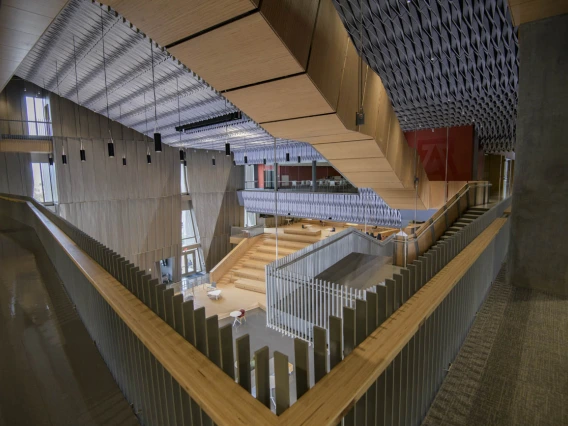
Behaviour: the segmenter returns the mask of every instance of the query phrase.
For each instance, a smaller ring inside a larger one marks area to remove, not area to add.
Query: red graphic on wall
[[[446,177],[446,151],[448,152],[447,161],[447,181],[465,181],[477,178],[472,176],[473,168],[473,139],[474,135],[473,130],[473,126],[463,126],[461,127],[445,128],[422,130],[409,132],[405,132],[405,136],[409,146],[416,147],[421,160],[428,177],[432,181],[444,181]]]

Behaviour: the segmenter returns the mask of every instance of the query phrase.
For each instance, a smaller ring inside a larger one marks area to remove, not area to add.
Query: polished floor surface
[[[505,283],[505,271],[502,270],[482,307],[423,424],[427,426],[494,425],[513,426],[568,425],[568,299],[555,296],[534,290],[514,287]]]
[[[62,286],[62,285],[32,229],[16,226],[6,226],[5,218],[0,218],[0,322],[0,426],[14,426],[119,425],[129,426],[138,424],[137,420],[93,343]]]

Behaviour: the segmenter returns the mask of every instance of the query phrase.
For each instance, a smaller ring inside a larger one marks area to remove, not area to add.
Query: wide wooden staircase
[[[228,272],[224,274],[218,282],[218,284],[234,284],[236,288],[263,293],[266,293],[265,270],[266,265],[276,260],[276,234],[267,233],[257,237],[258,241],[251,246],[240,258]],[[320,240],[320,236],[314,236],[278,233],[278,258],[284,257]]]
[[[469,209],[451,225],[441,237],[438,241],[442,241],[449,238],[453,235],[472,222],[480,216],[489,210],[488,208],[478,207],[474,207]]]

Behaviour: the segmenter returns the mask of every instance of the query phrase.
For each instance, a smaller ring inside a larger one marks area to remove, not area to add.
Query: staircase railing
[[[399,266],[405,266],[413,261],[428,250],[465,211],[469,208],[480,205],[487,204],[489,200],[489,193],[490,183],[482,181],[483,182],[470,182],[466,184],[437,211],[430,219],[417,229],[412,235],[406,236],[397,235],[393,242],[394,246],[393,264]]]

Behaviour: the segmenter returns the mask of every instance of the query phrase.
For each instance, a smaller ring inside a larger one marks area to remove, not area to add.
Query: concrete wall
[[[568,295],[568,119],[568,14],[522,25],[519,30],[520,38],[520,79],[517,130],[515,176],[512,207],[509,276],[510,282],[514,285],[539,289],[562,295]]]
[[[225,156],[224,152],[215,152],[216,166],[212,165],[212,151],[198,150],[188,150],[187,154],[189,190],[191,197],[200,238],[206,268],[209,272],[231,249],[230,238],[231,226],[244,226],[244,208],[238,204],[237,190],[244,188],[244,166],[234,166],[231,157]]]

